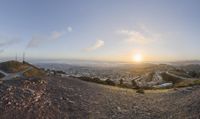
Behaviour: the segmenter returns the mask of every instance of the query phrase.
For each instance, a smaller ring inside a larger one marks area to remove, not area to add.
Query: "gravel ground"
[[[24,119],[28,118],[33,119],[90,119],[196,119],[200,118],[200,87],[198,86],[178,89],[145,91],[145,94],[139,94],[134,90],[96,84],[82,81],[78,79],[72,78],[46,77],[45,79],[36,81],[20,80],[7,81],[0,84],[0,119]]]

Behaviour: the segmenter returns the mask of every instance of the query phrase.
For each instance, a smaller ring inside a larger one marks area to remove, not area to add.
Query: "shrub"
[[[136,93],[144,94],[144,92],[145,94],[144,89],[141,89],[141,88],[137,90]]]
[[[193,77],[197,77],[197,73],[195,71],[191,71],[187,73],[189,74],[189,75]]]
[[[85,81],[98,83],[101,84],[110,85],[114,86],[115,85],[114,81],[113,81],[109,79],[108,79],[104,81],[103,81],[98,78],[84,77],[77,77],[80,79]]]
[[[120,85],[123,85],[123,79],[120,79]]]
[[[0,74],[0,78],[3,78],[4,76],[1,72]]]
[[[107,79],[106,81],[105,79],[105,84],[109,85],[113,85],[114,86],[115,85],[114,81],[113,81],[109,79]]]
[[[136,82],[135,80],[130,81],[132,82],[133,89],[134,88],[139,88],[139,87]]]

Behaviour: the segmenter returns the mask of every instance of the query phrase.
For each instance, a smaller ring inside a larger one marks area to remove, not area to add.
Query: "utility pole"
[[[23,53],[23,63],[25,63],[25,53]]]
[[[17,53],[16,54],[15,60],[17,61],[18,60]]]

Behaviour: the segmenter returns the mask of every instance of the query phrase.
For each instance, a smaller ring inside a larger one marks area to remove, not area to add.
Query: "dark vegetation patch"
[[[155,73],[156,72],[150,72],[147,77],[147,82],[148,82],[152,81],[153,77]]]
[[[183,80],[185,79],[179,79],[181,78],[171,76],[165,73],[160,74],[162,75],[163,79],[167,82],[172,82],[173,83],[173,87],[175,88],[192,86],[196,85],[200,85],[200,79],[187,79]]]
[[[0,78],[3,78],[4,76],[1,72],[0,74]]]
[[[183,80],[176,77],[174,77],[165,73],[162,73],[161,76],[162,76],[164,81],[168,82],[172,82],[174,84],[178,83],[182,81]]]
[[[200,78],[200,72],[198,71],[189,71],[188,74],[189,75],[194,78]]]
[[[136,89],[137,91],[135,92],[143,94],[145,93],[144,90],[147,89],[153,89],[151,88],[140,88],[135,81],[136,80],[132,80],[132,85],[128,84],[124,84],[122,80],[121,80],[119,84],[117,84],[113,81],[109,79],[105,80],[106,81],[101,80],[98,78],[84,77],[74,77],[84,81],[92,82],[105,85],[115,86],[121,88]]]
[[[179,70],[177,69],[173,71],[169,71],[170,73],[183,77],[187,78],[191,78],[191,76],[187,74],[184,70]]]
[[[140,88],[141,89],[137,89],[136,93],[144,94],[145,93],[144,89]]]
[[[84,77],[78,77],[76,78],[80,79],[84,81],[93,82],[106,85],[111,85],[112,86],[116,85],[115,82],[109,79],[104,80],[106,81],[101,80],[98,78]]]

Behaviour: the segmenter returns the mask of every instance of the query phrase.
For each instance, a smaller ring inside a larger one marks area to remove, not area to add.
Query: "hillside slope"
[[[179,119],[195,119],[199,118],[200,114],[200,87],[198,86],[185,88],[174,90],[162,90],[148,91],[144,94],[137,94],[135,90],[125,89],[109,86],[101,85],[93,83],[85,82],[78,79],[72,78],[49,77],[45,77],[44,79],[36,81],[14,82],[16,83],[8,82],[3,83],[5,84],[1,84],[0,95],[1,98],[0,103],[0,118],[3,119],[18,118],[16,119],[25,118],[48,118],[52,119],[56,118],[77,119],[126,119],[130,118],[139,119],[155,119],[159,118],[166,119],[174,118]]]
[[[8,73],[14,73],[24,70],[29,67],[29,65],[21,63],[22,62],[14,61],[8,61],[0,63],[0,69]]]
[[[25,77],[30,78],[37,77],[41,77],[45,75],[45,73],[41,70],[33,65],[28,63],[29,62],[24,62],[24,63],[16,61],[8,61],[0,63],[0,70],[1,70],[7,73],[12,73],[10,74],[15,73],[16,73],[24,71],[29,68],[31,67],[31,70],[26,71],[24,74]]]

